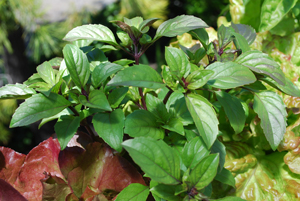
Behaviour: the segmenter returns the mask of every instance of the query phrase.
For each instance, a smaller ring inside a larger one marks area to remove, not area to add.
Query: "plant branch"
[[[142,104],[144,109],[147,110],[147,108],[144,95],[143,96],[143,91],[141,87],[139,87],[138,90],[139,90],[139,94],[141,97]]]
[[[167,87],[169,90],[165,97],[163,101],[164,104],[166,104],[170,96],[174,91],[169,87],[167,85]]]

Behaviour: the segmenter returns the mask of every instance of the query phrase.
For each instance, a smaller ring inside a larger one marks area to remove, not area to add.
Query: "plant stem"
[[[167,86],[167,87],[169,90],[165,97],[163,101],[164,104],[166,104],[170,96],[173,92],[173,90]]]

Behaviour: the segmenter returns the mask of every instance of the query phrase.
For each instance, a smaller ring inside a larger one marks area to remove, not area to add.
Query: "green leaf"
[[[207,28],[208,26],[206,23],[199,18],[193,16],[187,15],[180,15],[182,16],[178,16],[172,19],[170,19],[162,23],[158,28],[154,39],[157,39],[163,36],[169,37],[173,37],[178,35],[182,35],[182,34],[190,31],[196,29],[203,28]]]
[[[160,128],[160,126],[157,122],[157,120],[155,116],[150,112],[145,110],[137,110],[127,116],[125,122],[125,128],[124,132],[131,136],[132,137],[147,136],[157,139],[163,139],[164,137],[164,129]]]
[[[241,102],[238,98],[223,91],[214,92],[216,93],[216,96],[219,102],[222,106],[223,107],[228,118],[230,123],[236,134],[242,132],[243,129],[245,125],[246,118],[244,110]]]
[[[44,81],[52,86],[56,84],[55,74],[53,69],[50,63],[46,61],[37,67],[37,71],[40,76]]]
[[[256,33],[255,28],[254,30],[251,26],[243,24],[234,24],[232,21],[231,23],[231,27],[236,31],[234,32],[238,33],[244,37],[250,46],[253,42],[254,42],[256,37]]]
[[[123,146],[132,158],[136,164],[138,164],[145,173],[152,179],[156,181],[164,184],[175,185],[180,183],[180,159],[178,155],[174,152],[172,148],[167,145],[166,143],[161,140],[157,141],[157,140],[151,138],[139,137],[140,138],[131,139],[126,141],[122,143]]]
[[[34,89],[30,88],[24,84],[21,84],[17,83],[15,84],[8,84],[0,88],[0,99],[25,99],[30,97],[34,94],[36,94],[36,92]]]
[[[158,18],[150,18],[146,20],[145,20],[139,25],[139,29],[142,33],[146,33],[147,27],[148,27],[150,26],[158,20],[160,19]]]
[[[170,115],[167,110],[163,102],[163,101],[148,93],[146,96],[146,104],[148,111],[152,113],[155,116],[161,120],[161,122],[165,123],[169,120],[170,116]]]
[[[126,68],[123,70],[117,73],[108,83],[108,85],[113,86],[128,86],[143,87],[147,88],[156,89],[164,87],[165,85],[162,80],[160,76],[154,69],[149,66],[145,65],[134,65],[134,66]]]
[[[234,34],[234,38],[233,40],[234,44],[238,50],[239,49],[242,50],[243,53],[249,51],[250,49],[250,47],[247,40],[242,35],[238,33],[236,33]]]
[[[89,64],[87,57],[77,46],[69,44],[67,44],[64,48],[63,50],[64,58],[67,68],[75,85],[79,87],[80,89],[84,87],[88,80],[90,75],[90,71]]]
[[[68,32],[66,36],[62,39],[68,41],[73,41],[81,39],[84,39],[97,41],[104,42],[115,46],[119,46],[118,45],[113,34],[110,29],[105,26],[101,25],[95,25],[89,24],[91,25],[83,25],[75,28]]]
[[[173,112],[176,116],[183,124],[185,126],[189,124],[193,124],[194,122],[192,117],[187,107],[184,96],[181,92],[176,91],[172,93],[167,102],[166,106],[169,112],[173,111]]]
[[[108,99],[108,101],[111,107],[113,108],[117,108],[122,101],[125,97],[128,91],[128,87],[123,87],[115,89],[109,94]]]
[[[219,123],[214,110],[210,102],[206,99],[200,95],[194,94],[188,94],[185,98],[188,109],[195,123],[200,135],[203,139],[208,148],[210,148],[216,139],[216,138],[218,134],[218,125]]]
[[[165,55],[166,61],[170,69],[171,74],[176,75],[174,76],[178,78],[176,79],[181,79],[182,77],[186,78],[189,73],[191,69],[191,67],[187,56],[181,49],[170,47],[166,47],[165,50]]]
[[[196,136],[191,141],[187,142],[182,151],[182,159],[185,166],[189,169],[193,169],[204,157],[209,155],[209,150],[207,149],[205,144],[200,137]]]
[[[108,62],[104,63],[102,63],[94,68],[94,69],[92,73],[91,80],[94,87],[97,88],[110,76],[113,74],[114,74],[124,68],[123,66],[116,64]]]
[[[125,117],[123,111],[120,109],[116,109],[118,110],[115,110],[111,113],[99,113],[94,116],[92,122],[96,131],[101,138],[110,146],[114,149],[121,153],[122,149],[121,143],[123,142],[123,132]]]
[[[158,184],[150,189],[151,193],[165,200],[172,201],[182,201],[182,198],[179,197],[174,195],[176,191],[177,186],[170,185]]]
[[[244,66],[234,62],[228,62],[224,63],[218,62],[214,62],[214,63],[210,65],[205,69],[209,70],[213,70],[215,72],[214,75],[212,75],[207,83],[208,84],[216,88],[225,89],[234,88],[252,83],[256,81],[256,77],[254,75],[249,69]]]
[[[45,124],[48,122],[52,121],[53,120],[58,119],[62,116],[67,115],[74,115],[72,111],[68,108],[67,108],[63,110],[57,114],[53,116],[45,118],[43,118],[39,125],[38,129],[39,129]]]
[[[226,27],[223,25],[221,25],[218,29],[217,35],[218,35],[219,46],[220,48],[224,48],[227,45],[232,41],[233,41],[235,32],[233,28],[231,27]]]
[[[80,118],[78,115],[77,117],[68,115],[64,115],[60,117],[54,127],[55,131],[55,132],[57,135],[58,140],[60,144],[61,150],[65,149],[68,143],[77,131],[80,125]]]
[[[187,88],[193,90],[197,89],[201,87],[207,83],[207,82],[214,73],[214,71],[210,70],[198,70],[193,72],[187,77],[186,81],[188,84]]]
[[[198,190],[200,190],[207,186],[213,180],[217,173],[218,166],[219,160],[219,155],[217,154],[212,154],[208,156],[207,156],[200,161],[193,169],[185,182],[188,183],[188,186],[193,187],[194,187]]]
[[[261,120],[261,125],[265,135],[273,150],[275,150],[283,138],[283,136],[286,130],[286,117],[287,115],[284,104],[281,97],[277,94],[275,92],[265,91],[266,92],[261,92],[255,93],[254,99],[254,103],[253,107],[254,111],[258,114],[258,116]]]
[[[102,91],[98,90],[93,90],[95,91],[90,92],[88,99],[89,100],[87,100],[86,96],[82,95],[79,96],[79,102],[88,107],[100,109],[107,111],[112,111],[112,110],[107,99],[105,95]]]
[[[168,124],[163,125],[162,127],[168,130],[173,131],[182,135],[184,135],[184,129],[183,124],[179,119],[175,118],[171,118],[167,123]]]
[[[222,143],[217,139],[214,143],[211,148],[211,153],[218,153],[219,155],[219,165],[218,172],[222,171],[223,167],[225,163],[226,151],[226,149],[223,143]]]
[[[218,199],[216,200],[219,201],[247,201],[239,197],[230,196],[226,196],[226,197]]]
[[[200,29],[196,29],[189,32],[189,34],[190,34],[196,39],[200,41],[202,45],[205,49],[206,50],[207,50],[209,43],[209,38],[208,34],[204,28],[198,28]]]
[[[298,0],[292,0],[288,1],[284,0],[275,0],[277,1],[269,0],[264,0],[262,5],[261,8],[261,21],[259,29],[259,32],[262,32],[267,31],[271,29],[276,26],[291,9],[296,5],[297,1]]]
[[[283,91],[282,92],[294,97],[300,97],[300,91],[298,87],[294,85],[292,81],[291,81],[287,78],[285,78],[285,85],[278,84],[278,83],[271,78],[269,77],[264,77],[266,78],[262,78],[261,80],[274,87],[281,91]]]
[[[223,183],[231,186],[235,188],[235,180],[231,172],[228,170],[224,168],[223,168],[221,172],[217,173],[216,178],[215,176],[215,180],[219,181]]]
[[[60,112],[67,107],[71,105],[71,103],[62,96],[57,94],[51,93],[50,93],[48,97],[42,94],[36,94],[29,98],[19,106],[15,112],[12,118],[10,125],[10,127],[18,127],[28,125],[37,121],[44,118],[50,117]]]
[[[138,183],[132,183],[129,185],[120,192],[115,200],[116,201],[146,201],[149,194],[149,189],[148,187]]]

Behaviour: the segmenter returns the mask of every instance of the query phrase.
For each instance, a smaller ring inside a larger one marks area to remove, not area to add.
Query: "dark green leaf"
[[[107,99],[105,95],[102,91],[98,90],[93,90],[95,91],[90,92],[88,100],[87,100],[86,96],[82,95],[79,96],[79,101],[84,105],[88,107],[100,109],[107,111],[112,111],[112,110]]]
[[[115,200],[116,201],[146,201],[149,194],[149,189],[148,187],[138,183],[131,183],[130,185],[125,188],[120,192]]]
[[[159,99],[148,93],[146,96],[146,104],[148,111],[152,113],[154,115],[162,121],[160,122],[166,123],[168,120],[170,116],[162,100]]]
[[[17,83],[15,84],[8,84],[0,88],[0,99],[25,99],[30,97],[34,94],[36,94],[36,91],[23,84],[19,84]]]
[[[128,87],[123,87],[115,89],[109,94],[108,99],[108,101],[110,104],[112,108],[117,108],[122,101],[125,97],[128,91]]]
[[[269,77],[264,77],[266,78],[262,78],[261,80],[272,86],[276,88],[284,93],[288,94],[288,95],[296,97],[300,97],[300,92],[299,88],[292,83],[293,82],[288,79],[289,78],[285,78],[285,85],[278,84],[278,83],[271,78]]]
[[[160,76],[154,69],[149,66],[145,65],[134,65],[134,66],[126,68],[123,70],[119,72],[109,81],[108,85],[113,86],[128,86],[143,87],[147,88],[156,89],[164,87],[165,85],[162,81],[161,77]]]
[[[121,153],[122,149],[121,143],[123,142],[123,132],[125,117],[123,111],[120,109],[116,109],[118,110],[115,110],[111,113],[99,113],[94,116],[92,122],[96,131],[101,138],[110,146],[114,149]]]
[[[187,55],[181,50],[177,48],[170,47],[166,47],[165,50],[165,55],[166,61],[170,69],[171,74],[175,75],[178,79],[181,79],[183,77],[187,77],[191,69],[191,68]]]
[[[87,57],[77,46],[69,44],[68,44],[64,47],[63,51],[65,62],[68,70],[70,74],[73,81],[80,89],[84,87],[88,80],[90,75],[90,70],[89,63]]]
[[[211,148],[211,153],[218,153],[219,155],[219,165],[218,172],[222,171],[223,167],[225,163],[226,151],[226,149],[223,143],[222,143],[217,139],[214,143]]]
[[[297,2],[297,0],[288,0],[290,1],[282,0],[275,0],[277,1],[269,0],[264,0],[262,5],[261,8],[261,21],[259,29],[260,32],[268,31],[278,24],[287,13],[294,7]]]
[[[156,181],[164,184],[175,185],[180,183],[180,159],[178,155],[174,152],[172,148],[167,145],[166,143],[161,140],[157,141],[157,140],[150,138],[140,137],[134,139],[128,140],[122,143],[123,147],[128,151],[130,156],[131,156],[135,163],[139,165],[144,172],[152,179]]]
[[[196,136],[191,141],[187,142],[182,151],[182,159],[185,166],[190,169],[193,169],[204,157],[209,155],[209,150],[207,149],[205,144],[200,137]]]
[[[198,70],[193,72],[187,77],[186,81],[188,84],[187,88],[192,90],[197,89],[201,87],[206,84],[209,79],[214,73],[214,71],[210,70]]]
[[[55,74],[53,69],[50,63],[46,61],[37,67],[37,71],[40,76],[44,81],[52,86],[56,84]]]
[[[196,29],[203,28],[207,28],[208,26],[206,23],[199,18],[193,16],[187,15],[180,15],[182,16],[178,16],[172,19],[170,19],[162,23],[158,28],[154,39],[157,39],[163,36],[169,37],[173,37],[178,35],[182,35],[182,34],[190,31]]]
[[[254,99],[254,103],[253,107],[254,111],[258,114],[258,116],[261,120],[261,126],[267,139],[270,144],[272,149],[275,150],[283,138],[283,136],[286,130],[286,117],[287,115],[284,104],[281,97],[277,94],[274,92],[267,91],[263,92],[255,93]]]
[[[209,38],[208,34],[204,28],[199,28],[201,29],[196,29],[189,32],[189,34],[190,34],[196,39],[200,41],[202,45],[205,49],[206,50],[207,50],[209,42]]]
[[[254,75],[249,69],[242,65],[232,62],[220,63],[222,62],[215,62],[207,67],[206,69],[208,70],[212,70],[215,72],[214,75],[212,75],[207,83],[208,84],[216,88],[225,89],[233,88],[245,85],[252,83],[256,81],[256,77]]]
[[[80,118],[78,115],[77,117],[68,115],[64,115],[60,117],[54,127],[55,131],[55,132],[57,135],[58,140],[60,144],[61,150],[65,149],[68,143],[77,131],[77,130],[80,125]]]
[[[184,135],[184,130],[183,123],[177,118],[172,118],[167,122],[168,123],[162,126],[162,127],[168,130],[178,133],[182,135]]]
[[[253,42],[254,42],[256,37],[256,33],[255,28],[254,30],[251,26],[242,24],[234,24],[232,21],[231,23],[231,27],[236,31],[234,32],[238,33],[244,37],[247,41],[250,46]]]
[[[185,99],[186,99],[186,103],[189,111],[195,123],[200,135],[203,139],[208,148],[210,148],[213,144],[218,134],[218,125],[219,123],[214,110],[211,103],[208,100],[201,96],[196,94],[188,94]]]
[[[189,124],[193,124],[194,122],[192,117],[187,107],[184,96],[182,93],[176,91],[172,93],[167,102],[166,106],[169,112],[173,111],[173,112],[176,116],[183,124],[185,126]]]
[[[142,136],[151,137],[157,139],[163,139],[164,137],[164,129],[160,128],[160,126],[157,122],[156,118],[153,114],[148,111],[144,110],[137,110],[127,116],[125,122],[125,128],[124,132],[128,134],[132,137],[137,137]]]
[[[62,96],[57,94],[51,93],[49,93],[51,94],[47,97],[42,94],[36,94],[29,98],[19,106],[19,107],[15,112],[12,118],[10,125],[10,127],[16,127],[28,125],[37,121],[44,118],[50,117],[60,112],[67,107],[71,105],[71,103]]]
[[[238,98],[223,91],[219,91],[215,93],[218,100],[224,109],[227,116],[232,127],[235,131],[236,134],[242,132],[243,129],[245,125],[246,118],[244,110],[241,102]]]
[[[217,154],[212,154],[208,156],[207,156],[200,161],[194,168],[191,172],[189,176],[186,181],[187,182],[189,186],[194,187],[198,190],[200,190],[207,186],[214,178],[216,176],[218,167],[219,159],[219,155]]]
[[[96,66],[92,73],[91,79],[92,81],[93,86],[96,88],[98,88],[101,84],[103,82],[110,76],[115,73],[124,68],[123,66],[116,64],[108,62],[104,63],[99,64],[101,65]]]
[[[82,39],[94,40],[111,44],[112,45],[118,46],[118,45],[113,34],[110,29],[105,26],[98,24],[100,25],[96,25],[90,24],[88,25],[84,25],[77,27],[73,29],[69,32],[68,31],[67,35],[62,39],[68,41],[73,41],[77,40]]]
[[[224,168],[223,168],[221,172],[217,173],[216,178],[215,176],[215,180],[219,181],[223,183],[231,186],[235,188],[235,179],[231,172],[228,170]]]

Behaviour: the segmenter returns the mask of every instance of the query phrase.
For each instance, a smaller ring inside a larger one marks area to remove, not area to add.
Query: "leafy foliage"
[[[63,51],[64,59],[59,61],[60,65],[58,70],[52,68],[53,61],[43,63],[37,68],[38,72],[22,85],[7,85],[0,89],[2,99],[15,98],[27,99],[16,111],[11,122],[11,127],[24,126],[42,119],[41,125],[50,120],[58,119],[55,128],[58,140],[47,140],[53,144],[49,149],[53,151],[55,146],[55,157],[50,157],[60,163],[53,166],[58,174],[48,171],[43,181],[43,199],[92,200],[90,199],[110,200],[117,195],[116,200],[145,200],[151,195],[156,200],[198,200],[217,199],[221,200],[264,199],[277,199],[280,193],[284,193],[286,199],[295,200],[299,177],[294,158],[298,161],[299,157],[290,150],[296,150],[281,140],[295,140],[295,136],[285,134],[287,129],[287,113],[282,96],[274,92],[278,89],[283,93],[298,95],[300,90],[285,75],[276,59],[258,50],[250,49],[260,39],[250,26],[233,23],[227,27],[222,25],[217,32],[211,31],[201,19],[190,15],[181,15],[162,23],[153,38],[147,34],[150,27],[158,18],[143,20],[142,16],[122,21],[113,21],[119,28],[116,39],[112,31],[104,25],[84,25],[71,30],[64,39],[75,43],[66,45]],[[161,75],[148,65],[140,64],[140,59],[147,49],[162,37],[172,37],[184,34],[172,47],[166,47],[165,55],[166,65],[162,66]],[[93,40],[105,43],[116,49],[123,50],[133,57],[134,61],[127,60],[109,61],[102,50],[89,44]],[[84,126],[89,134],[84,134],[85,138],[77,138],[84,148],[70,147],[77,135],[79,126]],[[129,157],[140,170],[147,182],[145,183],[139,174],[127,172],[130,166],[121,156]],[[284,168],[283,153],[265,154],[263,150],[278,149],[290,151],[284,159],[295,175],[291,175],[290,170]],[[25,192],[16,185],[16,189],[27,196]],[[267,192],[268,185],[272,186],[272,193]],[[255,195],[247,193],[255,187]],[[267,163],[273,163],[271,169],[267,169]],[[58,156],[59,151],[58,142],[63,150]],[[13,87],[17,88],[18,93],[13,93]],[[286,192],[282,186],[289,186]],[[285,179],[277,182],[281,176]],[[275,163],[280,164],[278,170]]]

